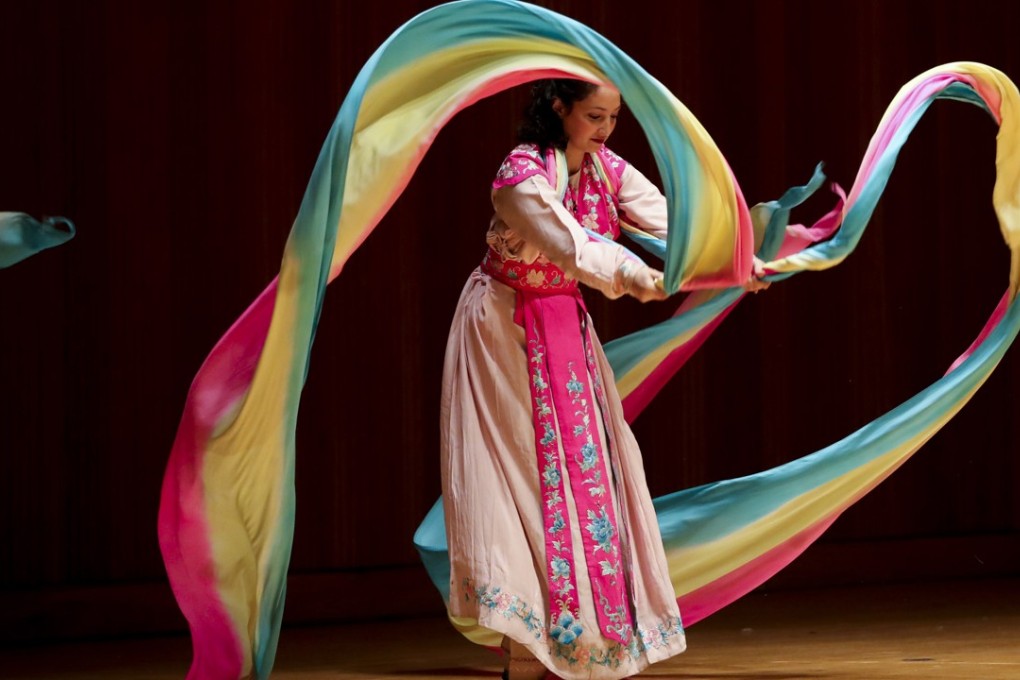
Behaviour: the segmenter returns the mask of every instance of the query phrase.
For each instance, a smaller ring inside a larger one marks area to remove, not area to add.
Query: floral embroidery
[[[551,464],[547,464],[543,472],[543,480],[546,485],[552,487],[558,487],[561,480],[560,472],[558,468]]]
[[[503,283],[517,289],[543,291],[571,291],[577,288],[577,281],[566,276],[564,272],[542,256],[530,264],[511,259],[505,259],[491,244],[481,265],[482,271]]]
[[[567,382],[566,387],[568,391],[575,399],[579,399],[583,392],[584,385],[578,380],[576,375],[572,369],[571,372],[571,379]],[[577,434],[576,428],[574,433]]]
[[[554,557],[551,562],[552,568],[552,576],[553,580],[558,580],[569,579],[571,574],[570,563],[566,560],[560,557]]]
[[[565,523],[561,511],[557,510],[553,516],[553,520],[550,526],[549,531],[550,534],[555,534],[561,532],[565,527]]]
[[[586,471],[594,467],[597,463],[597,449],[589,432],[588,437],[588,441],[581,447],[580,451],[582,455],[581,470]]]
[[[533,144],[523,144],[514,148],[504,161],[497,172],[493,187],[498,188],[505,185],[517,183],[535,174],[545,174],[544,159],[537,146]]]
[[[609,149],[603,146],[599,153],[603,161],[607,163],[613,170],[616,177],[621,178],[627,164],[621,157]]]
[[[543,423],[544,434],[540,442],[544,446],[548,446],[556,441],[556,437],[555,432],[550,423]],[[547,386],[542,381],[538,371],[536,371],[536,386],[540,389],[545,389]]]
[[[532,269],[528,271],[525,279],[528,285],[538,288],[542,287],[545,283],[546,273],[543,271]]]
[[[503,592],[501,588],[474,587],[470,579],[465,578],[463,584],[465,591],[465,599],[470,600],[473,596],[480,605],[484,606],[508,620],[515,617],[520,620],[528,631],[534,634],[537,640],[543,639],[545,634],[544,626],[541,619],[535,613],[533,607],[521,601],[519,597]]]
[[[611,543],[612,539],[616,532],[610,520],[607,515],[606,506],[601,506],[598,514],[594,511],[589,509],[587,515],[589,523],[586,527],[593,541],[597,544],[594,549],[596,551],[600,549],[607,553],[613,552]]]
[[[599,666],[615,669],[627,661],[639,658],[646,650],[668,647],[677,636],[683,636],[684,630],[680,618],[676,616],[668,617],[649,629],[639,628],[626,644],[614,642],[607,646],[596,644],[589,645],[581,644],[580,637],[584,631],[577,617],[570,613],[561,611],[547,632],[542,622],[544,617],[532,606],[517,596],[508,593],[499,587],[476,587],[470,579],[464,579],[465,599],[471,600],[508,620],[517,618],[538,641],[547,643],[553,657],[565,660],[570,665],[589,669]]]
[[[641,641],[645,648],[656,648],[665,645],[663,633],[657,628],[647,630],[641,631]]]

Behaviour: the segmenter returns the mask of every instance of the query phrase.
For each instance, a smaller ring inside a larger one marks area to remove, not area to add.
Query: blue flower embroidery
[[[569,612],[562,612],[559,617],[556,623],[550,630],[550,636],[559,643],[563,645],[568,645],[572,643],[583,633],[583,629]]]
[[[566,559],[559,557],[554,557],[550,563],[552,573],[551,575],[553,580],[570,579],[570,564]]]
[[[548,446],[556,441],[556,436],[554,431],[550,423],[545,422],[541,424],[543,424],[544,432],[542,439],[540,441],[541,445]]]
[[[561,478],[560,471],[552,464],[548,464],[543,471],[543,480],[546,486],[555,488],[560,486]]]
[[[615,530],[607,516],[605,507],[602,506],[598,515],[592,510],[588,510],[588,518],[590,522],[586,527],[590,534],[592,540],[599,544],[595,549],[601,549],[606,552],[611,552],[611,539],[615,534]]]
[[[581,471],[586,471],[596,466],[597,462],[597,449],[590,436],[588,442],[583,445],[580,451],[582,456],[581,467]]]
[[[555,534],[561,532],[565,526],[565,522],[562,516],[562,511],[557,510],[554,515],[553,522],[548,531],[551,534]]]

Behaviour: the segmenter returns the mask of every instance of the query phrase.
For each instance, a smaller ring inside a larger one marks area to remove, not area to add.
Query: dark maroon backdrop
[[[324,136],[359,68],[387,35],[429,2],[104,2],[39,0],[0,4],[0,209],[69,216],[80,229],[74,241],[0,273],[0,626],[7,640],[180,629],[157,549],[155,522],[162,471],[191,378],[218,337],[276,273],[285,238]],[[1007,284],[1009,259],[991,207],[996,127],[975,107],[943,101],[917,126],[857,253],[835,270],[797,276],[745,302],[635,425],[654,494],[768,468],[836,441],[934,381],[975,336]],[[442,133],[403,197],[330,289],[316,341],[298,429],[298,511],[288,615],[296,621],[442,611],[411,546],[411,533],[439,493],[437,457],[438,392],[446,330],[463,280],[482,254],[489,211],[487,185],[510,144],[522,98],[519,92],[494,97],[463,113]],[[849,189],[871,134],[900,85],[930,66],[958,59],[985,61],[1020,79],[1015,3],[749,2],[589,2],[541,2],[606,34],[678,95],[715,137],[751,203],[774,199],[825,160],[829,176]],[[968,407],[896,475],[842,518],[819,544],[779,579],[780,586],[1020,572],[1019,419],[1020,362],[1013,352]],[[670,311],[669,306],[589,298],[601,335],[607,340]],[[656,178],[640,129],[625,115],[611,146]],[[793,216],[810,222],[830,207],[827,194]]]

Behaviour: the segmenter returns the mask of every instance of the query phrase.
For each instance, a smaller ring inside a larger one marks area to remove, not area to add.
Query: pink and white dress
[[[441,407],[441,441],[443,494],[451,572],[449,612],[473,620],[522,644],[549,669],[562,678],[623,678],[685,650],[685,637],[637,445],[625,420],[612,373],[578,291],[579,282],[615,299],[625,293],[634,270],[623,248],[610,240],[618,237],[621,216],[653,235],[665,235],[666,205],[660,191],[643,176],[604,146],[596,155],[585,154],[580,170],[565,183],[557,176],[555,153],[520,144],[504,161],[493,185],[494,214],[487,237],[489,251],[464,288],[448,340]]]

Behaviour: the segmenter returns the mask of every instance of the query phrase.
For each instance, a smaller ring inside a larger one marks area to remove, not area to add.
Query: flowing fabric
[[[769,218],[761,253],[774,281],[806,269],[823,269],[840,263],[856,246],[894,167],[897,155],[920,117],[935,99],[955,99],[983,107],[999,125],[996,183],[992,198],[1004,237],[1013,255],[1008,288],[974,343],[954,362],[945,376],[912,398],[846,438],[822,450],[773,469],[739,479],[721,481],[659,498],[654,502],[684,623],[688,627],[763,583],[807,548],[841,513],[893,472],[958,412],[990,374],[1020,329],[1020,312],[1015,301],[1020,223],[1020,158],[1016,155],[1020,125],[1015,118],[1020,97],[1014,84],[1000,72],[978,63],[955,63],[932,69],[906,84],[894,99],[874,136],[849,197],[840,196],[838,207],[809,229],[789,227],[783,236],[778,225],[785,225],[790,208],[803,201],[821,183],[818,172],[808,185],[792,189],[778,201],[758,207],[757,223]],[[665,382],[701,344],[743,295],[741,288],[691,296],[671,320],[606,345],[606,353],[614,369],[631,420]],[[444,591],[441,505],[437,504],[420,527],[415,540],[437,587]],[[483,644],[492,644],[493,638],[470,622],[454,621],[467,636]],[[842,220],[842,225],[828,241],[810,245],[831,235]]]
[[[581,24],[539,7],[509,0],[466,0],[428,10],[398,29],[369,60],[354,83],[324,144],[284,251],[280,274],[216,344],[191,385],[164,479],[159,516],[160,543],[172,588],[191,629],[194,653],[189,678],[267,678],[272,668],[281,621],[294,521],[294,435],[300,394],[309,366],[309,354],[326,287],[404,189],[439,130],[455,113],[487,95],[541,77],[572,77],[615,85],[645,132],[659,168],[670,209],[667,244],[636,233],[638,241],[663,252],[666,290],[697,290],[675,318],[637,338],[621,340],[612,360],[632,415],[706,337],[741,295],[730,287],[749,278],[756,225],[765,233],[762,251],[778,276],[838,262],[853,249],[890,172],[899,147],[932,97],[951,97],[983,105],[1000,124],[999,173],[993,200],[1013,255],[1010,289],[977,341],[950,374],[911,400],[845,440],[811,456],[750,478],[713,484],[659,500],[658,513],[675,589],[690,624],[760,583],[795,556],[844,509],[895,468],[959,408],[988,375],[1017,332],[1017,221],[1016,89],[1000,72],[977,64],[952,64],[928,73],[898,97],[878,133],[842,215],[845,226],[830,242],[804,249],[833,228],[839,215],[808,230],[785,230],[789,210],[822,179],[750,212],[726,163],[704,128],[672,94],[606,39]],[[433,509],[415,537],[434,581],[445,591],[442,517]],[[461,620],[457,624],[472,640],[493,643],[474,622]]]
[[[49,217],[41,222],[24,213],[12,212],[0,212],[0,268],[9,267],[43,250],[63,244],[74,236],[75,228],[71,221],[62,217]]]

